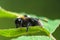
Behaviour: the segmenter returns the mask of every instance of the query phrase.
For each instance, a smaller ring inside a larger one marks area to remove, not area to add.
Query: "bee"
[[[21,16],[17,18],[16,18],[15,22],[16,28],[22,27],[26,27],[26,32],[28,32],[29,25],[30,26],[38,26],[43,27],[43,26],[39,19],[30,17],[28,15],[25,15]]]

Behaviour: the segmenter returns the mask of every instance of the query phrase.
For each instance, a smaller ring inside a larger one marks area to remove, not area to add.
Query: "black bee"
[[[43,26],[40,22],[39,19],[35,18],[27,17],[29,16],[25,15],[24,16],[17,18],[15,21],[16,28],[22,27],[26,27],[27,29],[26,31],[28,31],[28,28],[30,26],[38,26],[42,27]]]

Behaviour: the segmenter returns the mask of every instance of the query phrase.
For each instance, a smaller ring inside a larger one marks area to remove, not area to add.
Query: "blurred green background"
[[[58,18],[60,18],[60,14],[59,16],[60,12],[60,0],[0,0],[0,6],[1,6],[6,9],[10,11],[19,12],[23,12],[33,14],[35,14],[39,16],[45,16],[51,18],[55,18],[53,19]]]
[[[30,14],[34,14],[38,16],[43,16],[53,19],[60,19],[60,0],[0,0],[0,6],[7,10],[20,13],[20,12],[24,12]],[[58,28],[57,28],[56,32],[53,33],[53,34],[57,39],[58,40],[60,39],[60,34],[59,36],[60,32],[59,29],[60,31],[60,27]],[[1,38],[1,37],[0,36],[0,38]]]

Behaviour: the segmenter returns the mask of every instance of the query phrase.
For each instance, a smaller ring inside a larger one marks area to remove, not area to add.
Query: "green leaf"
[[[9,14],[14,12],[11,12],[7,11],[2,8],[0,8],[0,18],[15,18],[17,16],[14,15]]]
[[[53,40],[47,36],[22,36],[14,39],[11,40]]]
[[[43,25],[45,29],[46,29],[51,33],[53,33],[57,28],[57,26],[58,28],[60,24],[60,20],[48,20],[48,22],[41,21],[43,22],[41,23],[45,24]]]
[[[13,29],[15,28],[11,29],[0,29],[0,35],[8,37],[12,37],[21,36],[27,35],[25,36],[30,36],[34,35],[32,36],[38,35],[42,35],[49,36],[50,33],[46,30],[42,28],[41,28],[38,26],[34,27],[29,27],[29,31],[27,32],[26,33],[26,28],[17,28]]]

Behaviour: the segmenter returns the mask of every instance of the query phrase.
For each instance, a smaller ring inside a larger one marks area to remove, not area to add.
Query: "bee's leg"
[[[28,25],[27,28],[26,32],[28,32]]]
[[[28,29],[30,25],[30,23],[27,23],[27,28],[26,32],[28,32]]]
[[[19,24],[21,28],[22,26],[23,28],[23,21],[21,20]]]
[[[27,23],[27,27],[26,32],[28,32],[28,27],[29,27]]]
[[[20,25],[16,24],[16,28],[20,27],[18,26]]]

